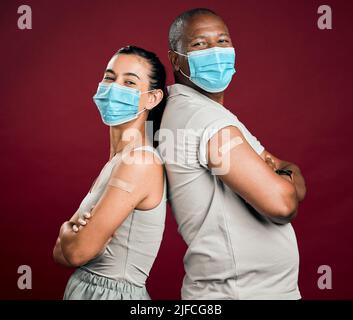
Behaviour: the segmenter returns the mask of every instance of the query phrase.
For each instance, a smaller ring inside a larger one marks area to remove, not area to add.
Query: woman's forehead
[[[112,57],[107,66],[107,69],[113,69],[117,74],[122,73],[127,73],[131,72],[137,74],[141,79],[143,78],[148,79],[148,75],[150,71],[150,66],[147,60],[142,57],[138,56],[134,54],[119,54]]]

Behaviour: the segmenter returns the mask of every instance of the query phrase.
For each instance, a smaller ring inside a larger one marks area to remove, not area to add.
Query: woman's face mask
[[[147,109],[145,108],[139,112],[140,95],[153,91],[153,90],[142,92],[136,89],[120,85],[116,83],[107,83],[101,82],[98,86],[97,93],[92,97],[100,113],[103,123],[109,126],[114,126],[122,124],[135,119],[143,112]]]
[[[235,51],[233,47],[214,47],[212,48],[188,52],[187,55],[174,51],[176,53],[183,56],[186,56],[188,60],[190,75],[186,75],[180,68],[181,73],[197,86],[206,91],[212,93],[221,92],[225,90],[230,83],[235,72]]]

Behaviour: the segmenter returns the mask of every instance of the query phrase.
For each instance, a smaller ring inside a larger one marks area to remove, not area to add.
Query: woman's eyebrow
[[[137,74],[130,72],[126,72],[128,73],[124,73],[123,75],[128,76],[133,76],[139,79],[140,80],[141,80],[139,76]],[[115,75],[117,74],[113,71],[115,70],[110,69],[106,69],[105,72],[106,73],[110,73],[114,75]]]
[[[106,69],[105,72],[106,73],[112,73],[114,76],[115,74],[114,70],[110,69]]]
[[[130,72],[126,73],[123,74],[126,76],[133,76],[139,79],[140,80],[141,80],[139,76],[137,74]]]

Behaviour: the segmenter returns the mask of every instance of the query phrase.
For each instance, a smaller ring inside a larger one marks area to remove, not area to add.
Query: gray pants
[[[115,280],[96,275],[88,271],[78,268],[70,278],[66,287],[63,300],[150,300],[150,297],[145,287],[139,287],[125,280]]]

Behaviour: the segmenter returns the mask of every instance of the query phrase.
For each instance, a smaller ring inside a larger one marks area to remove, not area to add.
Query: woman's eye
[[[103,80],[114,81],[115,81],[115,79],[111,77],[107,76],[106,75],[103,79]]]
[[[230,42],[226,39],[221,39],[217,42],[222,43],[227,43]]]
[[[136,85],[137,84],[131,81],[127,80],[126,79],[125,84],[126,84],[130,86],[132,85]]]

